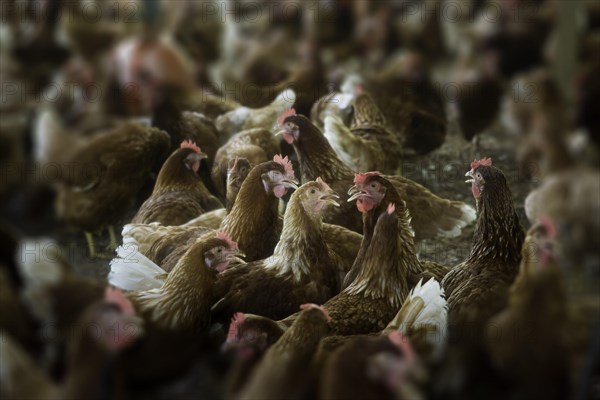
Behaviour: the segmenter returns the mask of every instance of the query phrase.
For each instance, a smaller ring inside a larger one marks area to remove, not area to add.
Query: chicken
[[[341,162],[321,132],[305,117],[301,115],[295,115],[294,109],[283,112],[278,121],[284,138],[288,143],[293,144],[300,163],[302,179],[307,180],[316,179],[317,175],[332,184],[332,188],[341,196],[341,207],[335,209],[325,215],[324,221],[344,226],[356,232],[362,232],[362,223],[352,204],[347,203],[346,191],[352,184],[354,176],[353,172]],[[474,220],[475,214],[473,208],[461,202],[439,198],[424,187],[408,179],[398,176],[389,176],[388,179],[393,182],[398,192],[406,202],[412,218],[411,225],[415,232],[415,242],[438,236],[455,237],[460,235],[461,229]]]
[[[357,209],[363,214],[363,243],[352,268],[345,277],[342,287],[346,288],[353,282],[360,270],[363,257],[372,240],[378,216],[392,204],[405,203],[403,199],[399,194],[392,182],[376,172],[358,173],[354,180],[355,186],[351,187],[348,193],[353,195],[347,201],[356,200]],[[408,270],[406,278],[410,287],[416,286],[421,279],[435,278],[441,281],[448,271],[448,268],[430,261],[421,261],[416,258],[414,234],[410,227],[410,213],[404,207],[397,209],[396,213],[403,224],[407,226],[407,231],[400,231],[402,235],[397,238],[402,246],[409,248],[408,252],[413,268]]]
[[[218,199],[211,195],[197,175],[200,167],[200,161],[206,156],[195,143],[188,141],[183,141],[178,150],[174,151],[164,164],[159,174],[152,194],[142,205],[132,220],[132,223],[143,223],[158,222],[164,225],[181,225],[203,213],[222,207]]]
[[[524,233],[513,205],[511,193],[503,173],[492,165],[492,160],[488,158],[471,162],[471,169],[467,174],[473,195],[477,203],[478,216],[471,253],[466,261],[458,265],[447,274],[442,283],[448,299],[449,319],[453,322],[485,322],[494,313],[502,309],[506,302],[509,287],[516,277],[521,257],[520,253],[524,238]]]
[[[381,337],[371,337],[363,336],[352,338],[334,353],[327,361],[320,385],[320,398],[325,399],[416,399],[425,398],[420,387],[426,377],[426,372],[411,346],[410,340],[404,337],[396,331]]]
[[[310,381],[315,378],[305,368],[310,364],[320,339],[328,333],[330,318],[326,308],[312,304],[303,304],[301,313],[291,326],[264,355],[262,359],[251,374],[247,383],[236,398],[241,399],[271,398],[294,397],[303,398],[309,395]]]
[[[325,127],[323,133],[340,158],[352,169],[357,171],[374,170],[380,170],[386,173],[395,173],[400,164],[401,154],[401,146],[396,135],[389,132],[386,126],[385,119],[368,93],[359,93],[354,101],[354,116],[349,130],[338,117],[332,115],[325,117]]]
[[[235,312],[259,314],[272,319],[282,319],[295,312],[302,303],[309,302],[323,303],[338,293],[338,261],[323,239],[321,228],[323,211],[329,206],[339,206],[335,199],[337,195],[319,178],[303,185],[293,193],[286,209],[282,233],[272,256],[266,259],[229,269],[219,276],[214,291],[217,301],[212,310],[215,319],[223,322],[229,321]],[[273,291],[268,288],[278,288]]]
[[[116,247],[116,239],[112,226],[120,221],[133,206],[136,195],[144,185],[154,167],[164,160],[164,149],[168,147],[168,134],[155,128],[148,128],[136,123],[124,123],[124,124],[103,134],[98,134],[77,149],[61,166],[62,173],[57,184],[56,212],[58,217],[67,223],[81,228],[86,231],[90,254],[93,258],[96,253],[91,232],[97,231],[107,226],[111,235],[111,247]]]
[[[198,241],[188,249],[168,276],[163,286],[159,289],[132,293],[131,297],[143,315],[155,325],[164,329],[171,329],[175,327],[179,329],[187,329],[197,333],[208,326],[210,320],[208,310],[210,293],[217,274],[212,272],[221,272],[227,268],[234,255],[238,254],[237,244],[230,239],[228,235],[218,231],[215,236]]]
[[[448,317],[450,341],[452,346],[447,367],[462,377],[454,380],[453,388],[448,390],[462,390],[468,393],[478,388],[477,381],[489,383],[491,378],[482,355],[482,344],[483,330],[487,322],[507,305],[509,289],[518,273],[524,234],[514,207],[510,190],[502,171],[492,166],[492,160],[488,158],[471,162],[471,169],[467,174],[473,195],[477,202],[478,216],[470,254],[466,261],[454,267],[445,277],[442,282],[448,300]]]
[[[561,246],[556,255],[562,264],[566,266],[572,271],[587,271],[580,276],[586,276],[580,283],[590,282],[592,266],[597,265],[599,258],[595,239],[600,231],[600,174],[597,170],[580,167],[575,167],[550,175],[544,178],[539,187],[531,191],[525,199],[525,212],[530,222],[535,222],[542,214],[552,219],[558,228]]]
[[[549,218],[544,217],[528,231],[523,247],[520,271],[510,290],[507,308],[491,319],[486,332],[486,344],[494,365],[503,375],[510,378],[509,394],[524,397],[543,394],[545,398],[553,398],[560,399],[569,397],[568,360],[569,343],[571,338],[572,322],[568,313],[564,280],[554,255],[556,244],[557,229]]]
[[[110,397],[117,396],[115,369],[111,368],[119,354],[134,343],[143,333],[143,326],[140,318],[136,316],[133,306],[122,294],[117,294],[108,288],[104,299],[89,305],[78,320],[78,324],[72,327],[69,358],[63,381],[56,384],[18,344],[11,336],[5,336],[0,342],[0,363],[3,367],[0,371],[0,393],[5,398],[52,399],[79,398],[99,399],[106,395]]]
[[[456,89],[456,97],[450,100],[450,106],[463,136],[467,141],[478,140],[478,135],[490,127],[495,121],[499,113],[503,89],[502,82],[495,72],[486,65],[480,65],[467,61],[463,65],[459,65],[453,79]]]
[[[325,95],[316,101],[311,109],[310,118],[313,124],[320,129],[324,129],[325,118],[329,116],[334,116],[341,121],[342,125],[349,126],[352,120],[353,111],[352,104],[354,100],[354,93],[344,93],[334,92]]]
[[[438,148],[444,143],[447,131],[446,126],[446,113],[443,99],[429,76],[429,69],[421,55],[413,51],[406,51],[389,60],[384,67],[380,68],[375,76],[364,78],[363,86],[372,96],[388,122],[388,129],[397,134],[403,149],[412,149],[418,154],[425,154]]]
[[[279,153],[279,145],[275,140],[270,130],[262,128],[252,128],[254,129],[245,130],[235,134],[224,145],[220,147],[215,156],[214,163],[211,174],[214,184],[221,196],[226,197],[226,185],[228,166],[229,162],[236,157],[243,157],[249,161],[252,165],[257,165],[263,162],[270,160],[275,154]]]
[[[259,128],[269,130],[273,130],[273,122],[282,111],[292,106],[296,100],[296,93],[291,88],[281,92],[273,102],[265,107],[256,109],[243,106],[237,108],[218,117],[215,122],[217,128],[220,133],[223,143],[239,132],[246,131],[250,129]]]

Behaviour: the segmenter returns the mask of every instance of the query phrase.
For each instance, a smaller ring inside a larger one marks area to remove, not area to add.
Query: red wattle
[[[294,140],[293,136],[291,134],[284,132],[283,135],[284,140],[289,144],[293,144]]]
[[[286,194],[286,188],[282,185],[276,185],[273,189],[273,191],[274,195],[278,198],[280,198]]]
[[[478,199],[480,192],[476,184],[473,181],[471,189],[473,196],[476,199]]]

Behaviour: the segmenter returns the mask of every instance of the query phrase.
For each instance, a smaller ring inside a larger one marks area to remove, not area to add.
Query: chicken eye
[[[316,190],[315,192],[315,189],[311,189],[310,193],[313,194],[315,194]]]
[[[375,182],[371,184],[371,188],[376,189],[377,188],[377,184]]]
[[[478,179],[482,179],[482,175],[478,172],[476,174],[476,178]]]
[[[255,342],[257,338],[257,335],[253,332],[248,332],[250,333],[246,333],[243,335],[245,340],[248,342]]]

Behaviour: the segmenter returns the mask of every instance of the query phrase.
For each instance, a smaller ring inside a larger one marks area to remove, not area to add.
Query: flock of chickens
[[[289,3],[230,1],[224,17],[221,2],[94,1],[102,17],[89,23],[86,2],[30,1],[27,6],[9,0],[2,30],[3,120],[0,125],[0,305],[0,396],[9,399],[215,398],[220,399],[444,399],[448,398],[575,399],[600,398],[600,179],[599,84],[600,6],[581,1],[575,77],[566,90],[552,73],[560,57],[561,8],[558,1],[433,0],[376,2],[341,0],[326,2],[299,1],[289,13]],[[418,160],[460,134],[464,179],[469,202],[443,197],[401,174],[405,160]],[[482,135],[498,135],[498,125],[517,143],[514,170],[532,183],[522,211],[512,195],[505,162],[480,153]],[[465,231],[473,233],[469,255],[457,265],[445,265],[418,251],[424,241],[456,242]],[[107,274],[84,272],[60,241],[75,232],[85,234],[85,257],[106,266]],[[452,1],[467,11],[462,19],[447,21],[442,8]],[[251,20],[245,13],[268,6],[271,11]],[[491,20],[485,9],[495,6],[502,12]],[[446,96],[449,83],[458,89],[451,100]]]

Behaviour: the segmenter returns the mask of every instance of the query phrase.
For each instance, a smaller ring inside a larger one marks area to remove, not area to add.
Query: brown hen
[[[361,93],[355,98],[353,119],[349,130],[340,119],[334,116],[325,116],[325,127],[323,133],[342,160],[351,168],[358,171],[379,170],[385,173],[395,173],[400,165],[401,157],[401,146],[396,135],[387,130],[385,118],[374,102],[370,95],[366,93]]]
[[[198,175],[201,160],[207,156],[193,142],[184,141],[178,150],[174,151],[164,164],[159,174],[152,194],[142,205],[132,220],[134,224],[158,222],[164,225],[180,225],[187,222],[201,214],[222,207],[218,199],[211,195]]]
[[[99,134],[86,143],[64,164],[65,168],[74,168],[61,174],[57,190],[56,209],[57,215],[67,223],[81,228],[86,231],[90,253],[93,257],[96,253],[91,233],[105,227],[115,225],[132,208],[136,196],[150,175],[150,171],[164,159],[169,140],[167,133],[154,128],[148,128],[140,124],[126,123],[121,126],[103,134]],[[116,248],[116,239],[111,227],[111,245]]]
[[[337,206],[334,193],[323,180],[318,179],[304,184],[292,194],[286,210],[281,236],[272,256],[267,259],[231,268],[219,276],[214,291],[217,302],[213,308],[214,319],[224,322],[229,321],[235,312],[259,314],[274,319],[281,319],[295,312],[301,304],[308,302],[323,303],[338,293],[338,261],[324,240],[322,230],[322,213],[329,205]]]

